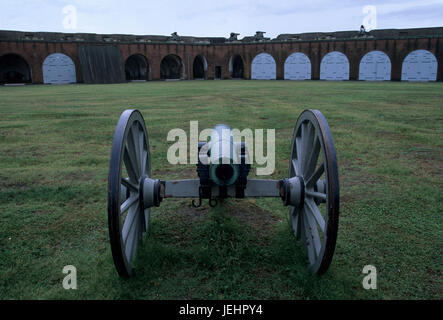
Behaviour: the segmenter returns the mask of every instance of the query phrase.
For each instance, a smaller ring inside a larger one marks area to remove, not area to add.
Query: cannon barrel
[[[220,186],[228,186],[234,184],[238,179],[240,172],[239,166],[240,162],[237,143],[236,145],[233,139],[232,130],[229,126],[222,124],[217,124],[212,130],[212,131],[209,143],[210,156],[209,177],[214,183]]]

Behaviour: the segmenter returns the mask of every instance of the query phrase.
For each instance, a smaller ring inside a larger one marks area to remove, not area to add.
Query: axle
[[[312,197],[316,203],[325,202],[326,186],[325,180],[319,180],[312,186],[308,188],[303,177],[297,176],[280,180],[246,179],[250,169],[250,165],[246,163],[247,151],[244,143],[235,143],[233,137],[231,128],[226,125],[220,124],[213,127],[209,143],[199,142],[198,153],[205,155],[203,163],[199,156],[197,167],[198,179],[164,181],[147,177],[140,180],[138,191],[140,207],[144,209],[159,205],[164,198],[199,198],[198,205],[193,202],[194,206],[200,206],[202,199],[209,199],[211,205],[217,199],[231,197],[239,198],[250,197],[280,197],[285,206],[291,206],[300,208],[304,206],[305,195]],[[122,190],[122,194],[126,194],[127,190]]]
[[[248,179],[246,187],[244,191],[244,197],[280,197],[285,206],[303,207],[305,195],[312,197],[317,204],[326,201],[323,196],[326,192],[326,184],[325,180],[320,180],[311,188],[307,188],[303,178],[299,177],[294,177],[289,179],[276,180],[254,179]],[[201,198],[201,187],[199,179],[176,180],[162,180],[146,178],[141,181],[139,191],[139,200],[141,205],[144,209],[159,205],[164,198]],[[213,200],[218,198],[237,197],[236,185],[227,186],[222,195],[219,186],[213,185],[210,190],[211,198]],[[125,189],[122,194],[126,193]]]

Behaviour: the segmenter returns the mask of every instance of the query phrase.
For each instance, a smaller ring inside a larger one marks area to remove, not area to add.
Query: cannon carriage
[[[271,197],[281,198],[283,205],[289,207],[289,220],[295,236],[307,249],[310,270],[318,276],[326,272],[332,260],[337,237],[339,210],[339,187],[336,154],[331,133],[327,122],[321,111],[310,109],[302,112],[296,122],[291,145],[288,176],[278,180],[266,179],[247,179],[251,168],[248,158],[248,151],[244,143],[234,141],[229,127],[225,125],[214,126],[209,143],[200,142],[198,148],[199,155],[196,171],[199,179],[173,180],[156,179],[151,170],[151,160],[148,136],[144,119],[138,110],[127,110],[123,112],[117,124],[112,146],[108,182],[108,218],[110,241],[114,263],[120,277],[128,278],[134,275],[133,263],[139,243],[149,228],[151,210],[170,198],[191,198],[195,207],[200,206],[203,199],[208,199],[210,206],[215,206],[218,199],[228,198]]]

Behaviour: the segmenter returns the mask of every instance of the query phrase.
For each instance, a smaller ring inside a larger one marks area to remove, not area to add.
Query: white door
[[[252,65],[251,75],[251,79],[256,79],[265,80],[276,79],[276,64],[274,58],[270,55],[266,53],[261,53],[256,56],[253,60]]]
[[[59,53],[55,53],[48,56],[45,60],[43,64],[43,80],[45,84],[59,84],[76,83],[76,76],[75,65],[71,58],[66,55]]]
[[[360,63],[359,70],[359,80],[374,81],[389,81],[391,78],[391,63],[389,58],[384,52],[378,51],[371,51],[365,55],[362,59]]]
[[[337,81],[344,80],[349,80],[349,62],[347,58],[344,54],[340,52],[335,51],[329,53],[322,59],[320,69],[320,80],[333,80]]]
[[[285,62],[284,67],[284,79],[291,80],[311,80],[311,64],[308,56],[300,52],[295,52],[288,57]]]
[[[402,73],[401,80],[406,81],[436,81],[437,75],[437,60],[434,55],[430,52],[426,50],[417,50],[410,53],[404,60],[402,66]]]

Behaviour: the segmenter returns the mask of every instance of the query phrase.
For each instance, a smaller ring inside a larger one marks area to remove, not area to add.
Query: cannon
[[[289,221],[295,236],[306,248],[311,273],[322,275],[328,270],[334,253],[338,229],[339,207],[339,185],[336,153],[330,129],[324,116],[319,110],[307,109],[300,114],[294,128],[289,159],[288,176],[278,180],[268,179],[247,179],[252,166],[248,161],[248,151],[244,142],[234,142],[229,126],[219,124],[213,129],[209,142],[198,142],[199,155],[196,171],[199,179],[171,180],[155,179],[151,172],[151,159],[148,135],[142,114],[137,110],[125,110],[121,115],[116,127],[112,145],[108,181],[108,219],[110,242],[113,259],[117,271],[120,276],[126,278],[132,277],[135,273],[133,264],[138,245],[149,228],[151,209],[160,206],[161,202],[169,198],[190,198],[195,207],[201,206],[202,199],[208,199],[210,206],[216,205],[218,199],[228,198],[271,197],[281,198],[283,206],[289,206]]]

